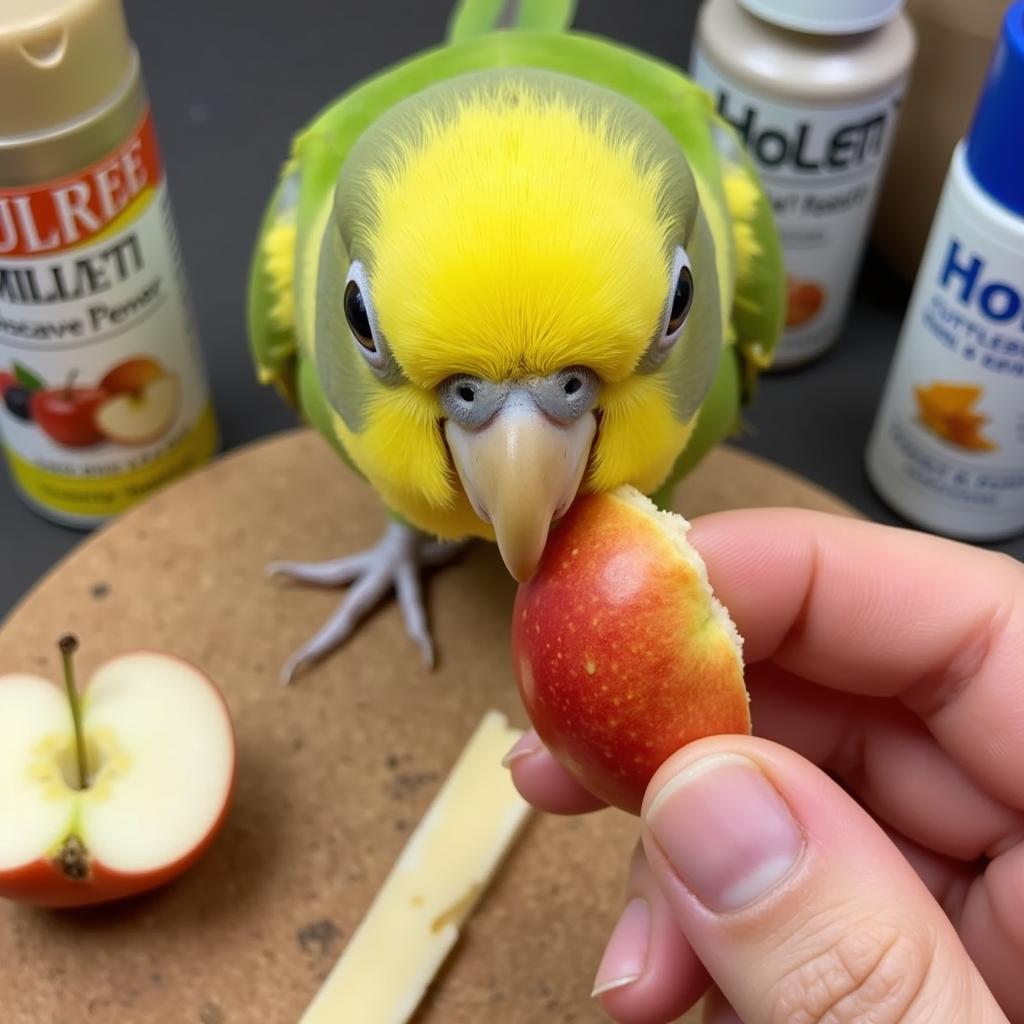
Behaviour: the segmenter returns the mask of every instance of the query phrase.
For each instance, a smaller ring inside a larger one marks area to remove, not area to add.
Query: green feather
[[[513,29],[558,32],[566,30],[575,16],[576,0],[457,0],[449,19],[447,37],[451,43],[459,43],[498,29]]]
[[[700,409],[694,431],[686,447],[676,462],[667,479],[651,497],[660,508],[670,508],[674,491],[680,480],[696,466],[714,446],[723,440],[739,432],[740,386],[740,373],[737,352],[731,348],[722,353],[721,361],[710,391]]]

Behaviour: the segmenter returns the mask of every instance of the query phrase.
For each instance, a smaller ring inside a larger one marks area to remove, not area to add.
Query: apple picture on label
[[[88,448],[107,441],[131,447],[155,442],[173,427],[180,405],[180,386],[177,377],[152,358],[137,355],[118,364],[108,371],[97,386],[84,386],[78,382],[79,370],[73,370],[63,386],[50,388],[33,372],[17,364],[9,371],[0,371],[0,395],[8,412],[22,421],[32,422],[55,443],[68,448]]]
[[[100,389],[109,397],[96,409],[96,426],[109,441],[126,445],[140,445],[156,441],[172,427],[179,408],[180,390],[177,378],[152,359],[144,357],[135,357],[116,366],[101,380]]]
[[[76,373],[72,373],[64,385],[53,389],[41,389],[31,393],[30,404],[30,418],[52,439],[65,447],[76,448],[90,447],[104,439],[96,421],[96,413],[108,396],[99,388],[74,386]]]
[[[787,297],[785,326],[790,327],[799,326],[813,319],[820,310],[824,302],[825,293],[821,285],[815,282],[799,280],[791,277],[787,279]]]
[[[43,906],[80,906],[125,897],[164,884],[188,868],[206,850],[226,818],[235,776],[236,746],[226,702],[211,680],[196,667],[173,655],[155,651],[135,651],[117,656],[97,668],[80,697],[75,685],[72,658],[78,642],[68,635],[60,641],[65,691],[46,678],[27,674],[0,675],[0,897]]]

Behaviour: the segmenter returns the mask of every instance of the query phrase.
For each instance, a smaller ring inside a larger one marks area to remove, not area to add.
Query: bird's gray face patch
[[[354,260],[349,268],[342,297],[343,310],[351,340],[359,354],[371,368],[376,376],[386,383],[394,383],[402,377],[386,339],[380,327],[372,297],[369,279],[362,261]]]
[[[573,423],[595,406],[600,392],[600,380],[594,372],[584,367],[570,367],[543,378],[537,378],[527,381],[526,385],[539,408],[553,421],[562,425]]]
[[[525,398],[539,408],[548,419],[562,426],[574,423],[593,408],[599,396],[600,380],[594,372],[584,367],[571,367],[556,372],[546,377],[496,383],[474,376],[462,374],[447,379],[438,387],[439,398],[446,417],[465,429],[473,431],[482,429],[498,415],[512,395]]]
[[[662,317],[637,368],[639,374],[659,374],[665,379],[668,393],[672,395],[674,416],[681,423],[686,423],[696,414],[710,390],[722,356],[723,342],[720,294],[713,238],[705,218],[698,214],[689,234],[675,249]]]
[[[669,288],[658,329],[638,369],[641,373],[654,371],[664,362],[682,335],[692,307],[695,291],[695,283],[689,256],[685,248],[680,244],[675,250],[669,280]]]
[[[367,278],[360,263],[350,261],[338,231],[332,227],[324,233],[318,272],[314,346],[319,380],[329,402],[350,430],[357,432],[364,426],[370,394],[363,365],[367,365],[382,384],[395,385],[405,380],[400,367],[392,357],[385,337],[378,327]],[[359,330],[368,331],[363,339],[357,338],[346,310],[346,296],[351,306],[352,296],[348,286],[354,282],[359,286],[367,323],[358,323]],[[361,282],[367,286],[363,292]],[[369,340],[370,347],[362,343]]]

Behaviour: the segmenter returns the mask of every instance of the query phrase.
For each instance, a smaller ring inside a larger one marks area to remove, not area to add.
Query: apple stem
[[[82,730],[79,694],[75,683],[73,661],[73,656],[78,648],[78,640],[73,634],[67,634],[60,639],[59,646],[62,659],[65,686],[73,721],[79,782],[77,789],[87,788],[89,776],[86,747]]]
[[[66,380],[64,390],[65,394],[64,396],[66,400],[70,400],[74,382],[79,374],[79,370],[76,368],[70,371]],[[77,639],[74,644],[77,646]]]

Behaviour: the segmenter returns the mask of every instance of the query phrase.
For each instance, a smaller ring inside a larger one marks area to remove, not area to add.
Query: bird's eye
[[[346,286],[344,296],[344,310],[347,321],[354,336],[359,345],[369,353],[376,353],[377,349],[363,295],[359,285],[355,280],[349,280]]]
[[[675,250],[670,273],[668,277],[669,285],[658,330],[637,368],[639,372],[653,372],[664,363],[679,341],[693,305],[695,293],[695,285],[689,257],[684,247],[680,244]]]
[[[674,334],[683,326],[692,304],[694,291],[692,273],[689,265],[683,264],[679,269],[674,292],[672,298],[666,329],[666,334],[670,335]]]

